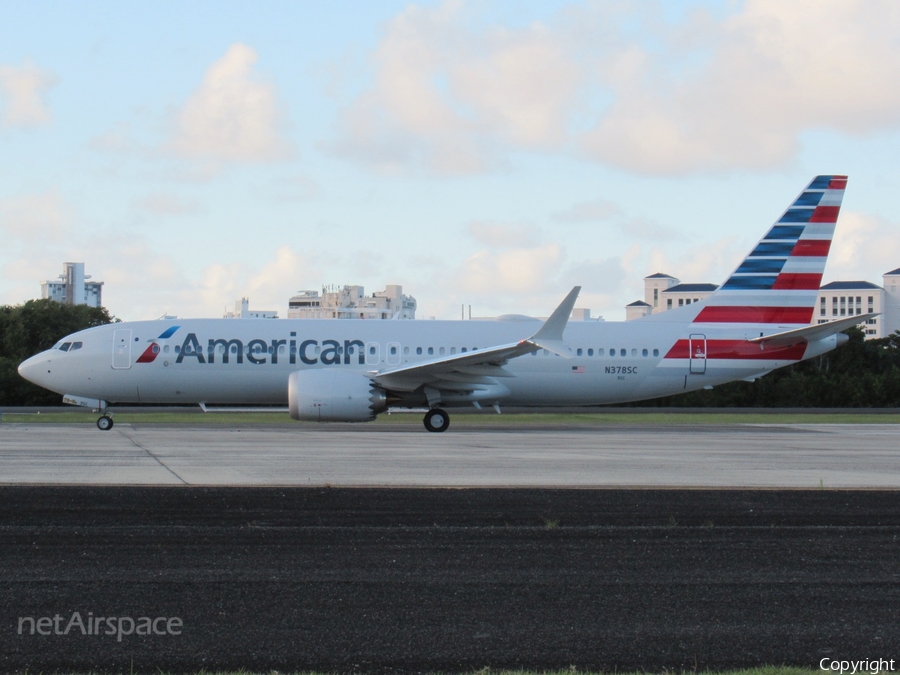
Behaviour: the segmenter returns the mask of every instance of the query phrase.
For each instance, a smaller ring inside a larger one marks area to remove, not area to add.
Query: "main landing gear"
[[[114,423],[112,418],[104,412],[104,413],[96,422],[98,429],[102,431],[106,431],[112,429]]]
[[[430,432],[444,432],[449,426],[449,415],[443,409],[437,408],[433,408],[426,413],[424,420],[424,427]]]

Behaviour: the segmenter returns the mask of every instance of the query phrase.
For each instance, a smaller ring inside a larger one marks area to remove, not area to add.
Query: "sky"
[[[866,280],[881,284],[881,275],[900,266],[900,4],[894,0],[599,2],[455,0],[428,2],[270,1],[116,2],[0,0],[0,305],[40,297],[40,281],[57,278],[65,261],[85,262],[87,273],[104,282],[103,305],[123,320],[220,316],[246,295],[252,309],[286,311],[290,295],[327,284],[361,284],[370,293],[398,283],[418,300],[418,318],[458,318],[464,304],[477,316],[517,313],[547,316],[574,284],[584,287],[577,305],[609,320],[624,319],[624,305],[643,297],[643,276],[663,271],[686,282],[721,283],[815,174],[849,174],[850,180],[824,280]]]

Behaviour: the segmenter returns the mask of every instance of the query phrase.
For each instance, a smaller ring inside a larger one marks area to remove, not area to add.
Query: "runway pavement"
[[[443,434],[428,434],[417,425],[266,426],[225,428],[190,425],[118,424],[109,432],[99,432],[92,424],[3,424],[0,428],[0,484],[388,486],[687,487],[900,488],[900,446],[897,425],[760,425],[704,426],[516,427],[455,429]]]

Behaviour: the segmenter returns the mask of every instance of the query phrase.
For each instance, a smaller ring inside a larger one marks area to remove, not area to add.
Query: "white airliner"
[[[840,332],[875,315],[867,314],[819,325],[810,325],[847,178],[836,175],[815,177],[718,290],[702,301],[628,322],[567,322],[581,287],[575,287],[544,323],[519,317],[489,321],[234,320],[203,319],[127,322],[92,328],[71,335],[18,366],[21,376],[64,396],[63,402],[95,408],[102,414],[97,423],[102,431],[113,427],[107,403],[287,405],[295,420],[348,422],[369,421],[390,407],[426,407],[424,425],[430,432],[444,432],[450,424],[446,408],[494,406],[581,406],[638,401],[740,380],[752,380],[775,369],[826,353],[847,340]]]

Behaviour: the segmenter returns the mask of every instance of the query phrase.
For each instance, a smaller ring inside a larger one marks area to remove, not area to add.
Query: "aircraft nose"
[[[42,352],[23,361],[18,367],[18,372],[20,376],[29,381],[42,387],[49,373],[46,363],[47,361],[46,352]]]

